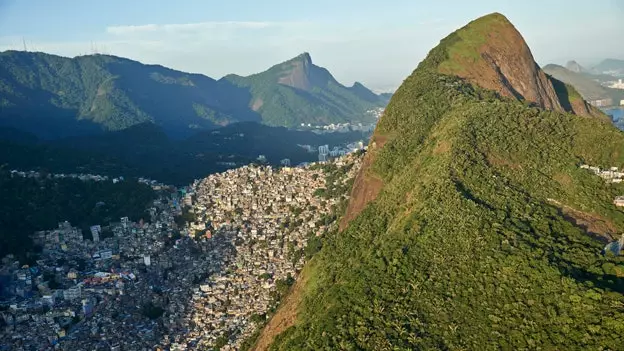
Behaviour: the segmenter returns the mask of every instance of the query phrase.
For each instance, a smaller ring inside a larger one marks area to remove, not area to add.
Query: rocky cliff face
[[[433,49],[424,63],[430,65],[440,73],[462,78],[474,85],[496,92],[502,96],[529,102],[540,108],[591,117],[602,115],[584,101],[576,91],[565,86],[554,87],[560,82],[545,74],[535,61],[530,49],[520,33],[506,17],[498,13],[493,13],[473,21],[442,40],[439,46]],[[375,157],[376,149],[383,147],[385,138],[376,130],[371,141],[371,155],[367,155],[364,165],[354,184],[349,205],[340,227],[345,228],[348,222],[359,214],[369,202],[375,200],[384,184],[369,171],[367,164],[372,164]]]
[[[502,95],[532,102],[542,108],[563,111],[555,90],[545,74],[536,63],[528,46],[521,35],[511,23],[501,14],[495,13],[475,20],[453,34],[455,42],[448,47],[448,59],[439,66],[439,72],[446,74],[455,75],[466,79],[472,83],[484,88],[496,91]]]
[[[311,89],[313,84],[310,79],[310,76],[313,66],[311,58],[308,53],[303,53],[294,59],[284,64],[284,70],[283,75],[279,78],[278,83],[298,89],[307,91]]]

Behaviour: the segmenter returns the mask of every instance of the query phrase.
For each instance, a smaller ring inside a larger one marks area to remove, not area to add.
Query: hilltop
[[[327,69],[314,65],[309,53],[304,53],[294,58],[276,65],[264,72],[245,77],[234,75],[227,76],[222,79],[242,88],[249,89],[252,96],[249,102],[251,109],[260,114],[264,122],[270,125],[293,127],[298,126],[302,123],[322,124],[352,122],[360,122],[371,123],[375,121],[373,115],[367,115],[366,111],[386,104],[386,99],[375,94],[360,83],[356,83],[351,87],[345,87],[336,80]]]
[[[268,125],[293,127],[303,123],[325,123],[370,121],[365,112],[369,108],[385,106],[386,100],[362,91],[367,89],[358,85],[353,92],[337,83],[326,69],[311,64],[311,59],[308,53],[275,67],[267,72],[252,76],[251,81],[261,84],[243,84],[237,79],[222,79],[218,81],[204,75],[181,72],[157,65],[146,65],[136,61],[108,55],[91,55],[69,58],[34,52],[7,51],[0,54],[0,125],[34,133],[41,137],[51,139],[68,136],[91,134],[103,131],[114,131],[149,122],[159,125],[169,136],[184,137],[202,130],[212,129],[238,122],[260,122]]]
[[[563,82],[571,85],[582,95],[584,99],[589,100],[602,99],[609,98],[609,93],[606,88],[602,87],[599,82],[598,82],[582,72],[577,72],[556,64],[550,64],[543,67],[544,72]]]
[[[286,301],[260,337],[256,349],[289,350],[348,349],[380,350],[591,349],[617,349],[621,347],[624,294],[624,259],[600,255],[605,243],[617,237],[624,227],[624,213],[612,205],[615,196],[624,192],[623,185],[610,185],[578,165],[624,166],[624,134],[613,127],[599,111],[579,109],[587,104],[569,86],[561,90],[560,82],[545,75],[534,61],[529,48],[512,24],[500,13],[479,18],[441,41],[395,93],[376,129],[353,190],[342,231],[323,238],[321,251],[308,263],[293,290],[296,297]]]

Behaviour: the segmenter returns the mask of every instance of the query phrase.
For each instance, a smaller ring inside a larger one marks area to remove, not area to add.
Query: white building
[[[329,145],[322,145],[318,147],[319,155],[328,155],[330,151],[329,150]]]
[[[144,258],[143,256],[145,266],[150,266],[151,264],[151,257],[148,255],[144,255]]]
[[[120,219],[122,227],[125,229],[127,229],[130,222],[128,217],[123,217]]]
[[[611,84],[610,88],[619,89],[624,89],[624,83],[622,79],[620,79],[612,84]]]
[[[620,106],[624,106],[624,100],[621,100],[620,102]]]
[[[81,298],[81,287],[78,285],[74,287],[63,291],[63,297],[64,299],[69,301]]]
[[[93,240],[93,242],[98,242],[100,241],[100,237],[99,236],[101,233],[101,226],[99,225],[95,225],[90,227],[90,230],[92,234]]]

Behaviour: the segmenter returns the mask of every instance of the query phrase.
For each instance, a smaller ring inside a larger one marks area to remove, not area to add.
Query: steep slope
[[[314,65],[308,53],[304,53],[294,58],[272,67],[264,72],[245,77],[234,75],[226,76],[221,80],[231,82],[237,86],[250,89],[252,96],[249,102],[250,108],[261,114],[264,123],[271,125],[293,127],[298,126],[302,123],[323,124],[349,122],[361,122],[370,123],[374,122],[374,117],[365,112],[373,108],[385,106],[386,100],[376,95],[359,83],[350,88],[343,86],[324,68]]]
[[[624,227],[624,213],[611,204],[615,196],[624,192],[623,186],[612,186],[578,166],[582,163],[604,166],[624,166],[624,134],[602,119],[561,112],[562,106],[545,76],[531,64],[524,42],[512,43],[520,48],[512,49],[497,36],[516,31],[501,14],[493,14],[472,22],[468,27],[482,29],[469,37],[465,27],[441,41],[395,93],[377,127],[358,180],[363,183],[359,192],[355,184],[351,203],[360,203],[356,212],[350,204],[351,223],[342,231],[324,239],[322,250],[307,264],[305,286],[297,308],[294,324],[274,339],[271,350],[365,349],[376,350],[620,349],[624,330],[624,282],[624,259],[600,255],[604,242],[618,235]],[[481,54],[466,62],[465,42],[488,46],[499,70],[483,64]],[[273,335],[262,335],[259,345],[264,345]],[[504,57],[518,54],[519,49],[526,57]],[[526,104],[527,97],[541,108]],[[520,102],[510,88],[522,95]],[[375,194],[368,196],[372,184]]]
[[[616,104],[624,98],[624,91],[622,90],[603,87],[599,82],[605,77],[597,76],[585,72],[581,73],[577,73],[558,65],[550,64],[543,67],[544,72],[556,79],[552,81],[556,91],[562,91],[570,97],[566,100],[571,104],[569,109],[578,114],[590,114],[594,116],[600,116],[600,112],[593,108],[583,100],[611,99]],[[579,110],[587,112],[581,113],[577,113]],[[612,76],[609,80],[615,80]]]
[[[245,107],[249,97],[247,91],[201,75],[189,74],[153,65],[144,65],[138,62],[117,57],[102,55],[81,56],[72,59],[40,53],[8,51],[0,54],[0,123],[31,131],[44,136],[57,137],[66,134],[81,134],[103,128],[107,130],[117,130],[148,121],[162,125],[170,134],[187,133],[193,129],[211,128],[238,121],[259,120],[258,116]]]
[[[472,83],[477,83],[484,88],[496,91],[504,96],[513,97],[534,103],[540,107],[559,111],[563,110],[551,83],[535,62],[530,50],[521,35],[505,17],[499,14],[493,14],[479,20],[470,23],[450,36],[447,40],[453,43],[449,47],[448,58],[438,66],[441,73],[455,75],[466,79]]]
[[[550,64],[543,67],[544,72],[565,83],[571,85],[587,100],[601,99],[608,98],[609,94],[605,88],[601,86],[598,82],[579,72],[573,71],[565,67],[554,64]]]

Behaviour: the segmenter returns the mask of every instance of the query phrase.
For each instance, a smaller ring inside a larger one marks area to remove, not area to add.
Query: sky
[[[121,56],[151,64],[159,64],[182,71],[205,74],[216,79],[230,73],[245,75],[259,72],[308,51],[314,63],[328,69],[343,84],[350,85],[357,80],[378,92],[396,89],[440,39],[478,17],[495,11],[506,15],[523,35],[540,65],[551,63],[563,64],[572,58],[589,67],[606,57],[624,59],[624,47],[621,43],[624,32],[624,0],[471,0],[445,0],[429,1],[407,0],[317,0],[310,1],[268,0],[0,0],[0,50],[22,50],[41,51],[70,57],[98,52]]]

